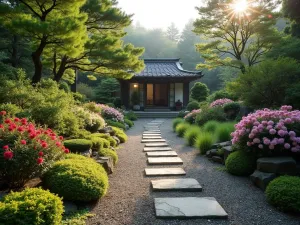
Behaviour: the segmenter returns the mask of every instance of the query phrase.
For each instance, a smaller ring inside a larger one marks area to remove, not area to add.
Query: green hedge
[[[104,156],[108,157],[108,156],[112,157],[114,163],[115,165],[118,161],[118,156],[116,152],[111,149],[108,148],[104,148],[102,149],[98,152],[99,156],[103,156],[106,157]]]
[[[117,141],[111,136],[109,135],[111,134],[99,133],[95,133],[90,136],[92,137],[97,137],[105,139],[108,141],[109,141],[111,147],[116,147],[117,145]]]
[[[125,126],[124,123],[118,122],[111,120],[106,120],[107,124],[110,126],[112,126],[120,128],[124,130],[127,128]]]
[[[125,143],[128,139],[128,138],[125,132],[123,132],[125,131],[121,129],[116,127],[112,127],[112,128],[115,132],[116,133],[116,137],[120,140],[121,143]]]
[[[61,225],[62,215],[64,211],[62,202],[60,198],[54,194],[50,193],[49,191],[38,188],[29,188],[19,192],[12,192],[4,197],[0,203],[0,224],[11,225],[42,225],[46,224],[53,225]]]
[[[83,139],[70,139],[72,140],[68,140],[64,141],[64,146],[70,150],[70,151],[74,153],[79,152],[84,152],[90,149],[91,149],[93,144],[91,140]]]
[[[108,177],[103,167],[97,163],[93,159],[87,158],[83,158],[80,156],[68,156],[67,159],[56,162],[53,167],[48,170],[43,178],[44,185],[52,192],[57,194],[67,200],[76,201],[85,201],[85,202],[99,199],[106,194],[108,187]]]
[[[130,120],[125,118],[124,121],[130,128],[134,126],[134,122]]]
[[[240,150],[232,153],[228,156],[225,162],[225,166],[226,166],[228,172],[234,175],[241,176],[247,176],[253,173],[255,169],[256,165],[256,159],[254,155],[250,153],[248,153],[244,150]]]

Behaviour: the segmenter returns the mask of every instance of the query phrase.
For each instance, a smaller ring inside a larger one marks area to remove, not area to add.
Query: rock
[[[222,164],[223,164],[223,158],[219,156],[214,156],[210,159],[212,159],[212,161]]]
[[[100,133],[107,133],[111,135],[112,136],[116,135],[115,134],[115,131],[113,130],[111,126],[108,126],[103,128],[97,131]]]
[[[81,152],[81,155],[88,157],[91,157],[93,152],[92,153],[92,149],[88,150],[83,152]]]
[[[206,155],[208,158],[212,158],[214,156],[218,156],[218,149],[212,149],[206,152]]]
[[[221,148],[224,150],[224,162],[225,162],[228,156],[233,152],[232,147],[233,146],[226,146]]]
[[[117,141],[117,145],[121,144],[120,143],[120,139],[118,137],[114,136],[111,137],[113,138]]]
[[[95,161],[98,163],[102,165],[105,170],[106,170],[107,174],[112,174],[114,169],[113,159],[110,157],[100,157]]]
[[[130,128],[128,124],[125,124],[125,130],[128,130]]]
[[[72,202],[68,201],[63,200],[65,201],[63,201],[64,206],[65,214],[70,214],[76,212],[78,209],[77,205]]]
[[[232,145],[231,141],[226,141],[228,142],[217,143],[212,146],[214,148],[223,147],[227,146],[231,146]]]
[[[93,157],[98,158],[99,156],[98,152],[97,151],[93,151],[92,156]]]
[[[267,186],[272,180],[276,178],[276,174],[274,173],[267,173],[256,170],[250,177],[251,180],[253,184],[254,184],[258,187],[264,191],[266,191],[265,190]]]
[[[279,174],[280,175],[295,175],[296,173],[296,161],[291,157],[267,157],[263,158],[259,158],[257,161],[257,170],[261,171],[262,172]]]

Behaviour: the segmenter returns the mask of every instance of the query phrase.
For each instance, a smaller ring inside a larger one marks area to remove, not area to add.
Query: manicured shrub
[[[255,169],[256,165],[256,159],[254,155],[254,154],[249,153],[244,150],[240,150],[232,153],[227,157],[225,164],[228,172],[234,175],[241,176],[247,176],[253,173]]]
[[[116,127],[112,127],[112,128],[115,132],[116,133],[116,137],[120,140],[121,143],[125,143],[128,139],[128,138],[124,131],[123,130]]]
[[[201,132],[201,128],[199,126],[193,125],[189,127],[186,131],[184,135],[185,141],[186,139],[186,144],[189,146],[194,146],[196,139],[196,138]]]
[[[195,120],[198,114],[201,113],[202,110],[200,109],[196,109],[198,110],[193,110],[184,117],[184,120],[189,123],[191,124],[195,123]]]
[[[206,101],[207,98],[209,94],[209,90],[207,86],[208,85],[204,85],[206,84],[200,82],[196,82],[192,88],[190,92],[190,95],[191,99],[195,100],[199,102]]]
[[[136,114],[132,111],[128,111],[130,112],[126,113],[125,117],[130,120],[132,121],[136,121],[138,119]]]
[[[177,116],[179,118],[183,118],[189,113],[185,110],[183,110],[179,112]]]
[[[215,101],[215,100],[227,98],[228,99],[237,100],[237,98],[230,93],[229,93],[225,90],[220,90],[213,93],[214,94],[209,95],[207,99],[210,103]]]
[[[196,110],[200,108],[199,106],[199,102],[195,101],[190,101],[192,102],[189,102],[187,106],[187,110],[190,111]]]
[[[220,99],[216,100],[210,104],[210,107],[213,108],[218,107],[222,107],[226,104],[234,102],[230,99],[224,98],[225,99]]]
[[[55,225],[61,225],[62,215],[64,211],[62,202],[60,198],[46,190],[38,188],[29,188],[19,192],[12,192],[4,197],[0,203],[0,224],[13,225],[29,225],[27,224],[38,225],[48,224]]]
[[[70,139],[72,140],[68,140],[64,141],[64,143],[65,147],[69,149],[70,151],[74,153],[78,152],[80,152],[78,153],[87,151],[91,149],[93,144],[91,140],[83,139]]]
[[[117,141],[112,137],[108,134],[102,133],[95,133],[90,136],[92,137],[97,137],[105,139],[108,141],[109,141],[111,147],[113,147],[117,146]]]
[[[124,121],[129,127],[133,127],[134,126],[134,122],[133,122],[130,120],[125,118]]]
[[[271,110],[269,109],[259,110],[252,114],[250,114],[242,119],[235,127],[236,128],[232,135],[233,139],[232,140],[233,144],[237,144],[240,146],[249,146],[250,151],[255,151],[259,150],[260,153],[270,154],[277,153],[277,154],[288,153],[292,154],[300,151],[300,139],[299,135],[300,117],[300,110],[292,111],[292,106],[282,106],[280,110]]]
[[[217,126],[215,133],[217,142],[221,142],[230,141],[231,139],[231,134],[234,130],[235,129],[234,126],[235,123],[231,123],[227,122],[228,123],[222,123]]]
[[[106,194],[108,187],[108,177],[105,171],[102,166],[97,163],[92,159],[88,158],[83,159],[81,156],[69,156],[72,158],[59,161],[54,164],[52,168],[48,170],[48,171],[43,178],[43,182],[46,188],[62,197],[66,200],[77,201],[89,201],[96,200],[100,198]]]
[[[127,128],[125,126],[124,123],[118,122],[112,120],[108,120],[108,118],[106,121],[109,126],[112,126],[120,128],[124,130]]]
[[[177,125],[176,130],[176,132],[179,137],[183,137],[186,131],[190,126],[190,124],[188,123],[179,123],[181,124]]]
[[[107,105],[99,104],[98,105],[101,109],[101,115],[107,120],[112,120],[118,122],[124,122],[124,116],[121,112],[114,108]]]
[[[177,118],[173,120],[172,123],[173,131],[176,131],[177,124],[178,126],[179,124],[184,122],[184,119],[180,118]]]
[[[211,120],[213,121],[209,121],[204,124],[203,129],[204,131],[214,133],[220,124],[219,122],[215,121]]]
[[[26,182],[34,177],[41,176],[55,161],[60,159],[69,151],[62,144],[63,137],[57,135],[50,129],[45,129],[28,122],[26,118],[21,119],[17,118],[9,118],[5,116],[6,112],[1,110],[0,117],[2,115],[4,123],[0,125],[0,173],[4,181],[11,187],[22,187]]]
[[[278,209],[286,212],[290,212],[299,213],[300,211],[300,190],[299,192],[300,184],[300,177],[292,176],[281,176],[271,181],[267,187],[266,191],[266,195],[268,202]]]
[[[223,106],[224,111],[226,114],[228,119],[233,120],[236,118],[240,111],[241,106],[240,105],[238,102],[230,102],[232,103],[228,103]]]
[[[202,153],[202,155],[206,154],[207,151],[211,149],[214,141],[213,135],[211,133],[207,132],[201,132],[196,138],[195,147],[199,149],[201,155]]]
[[[94,102],[90,102],[85,104],[82,106],[92,112],[96,113],[100,113],[101,111],[101,107],[99,106]]]
[[[116,164],[118,161],[118,157],[117,153],[113,150],[108,148],[104,148],[102,149],[98,152],[99,156],[103,156],[110,157],[113,159],[114,164]]]
[[[22,109],[18,106],[14,104],[8,103],[3,103],[5,104],[0,104],[0,111],[4,111],[11,116],[14,116],[22,111]]]
[[[104,143],[102,138],[96,137],[92,137],[91,135],[90,139],[92,142],[92,151],[98,151],[104,147]]]
[[[215,108],[206,108],[202,109],[201,113],[197,114],[195,121],[195,123],[199,125],[199,126],[203,126],[206,122],[213,120],[220,122],[222,122],[226,121],[226,115],[221,107],[217,107]]]

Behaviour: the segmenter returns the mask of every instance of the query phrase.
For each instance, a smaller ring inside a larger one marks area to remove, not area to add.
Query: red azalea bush
[[[240,146],[249,146],[249,149],[254,150],[258,150],[263,153],[268,153],[268,154],[276,152],[280,153],[284,152],[289,153],[293,152],[294,153],[300,152],[300,111],[296,110],[292,111],[292,106],[282,106],[280,110],[271,110],[269,109],[259,110],[245,117],[235,126],[236,130],[232,134],[233,139],[232,140],[233,144],[236,144]]]
[[[2,117],[3,124],[0,124],[0,177],[11,187],[22,187],[29,179],[40,176],[56,161],[62,158],[65,153],[69,153],[69,150],[64,147],[62,143],[63,137],[57,135],[50,129],[45,129],[28,122],[26,118],[18,119],[20,118],[10,118],[6,117],[6,112],[2,111],[0,114]]]

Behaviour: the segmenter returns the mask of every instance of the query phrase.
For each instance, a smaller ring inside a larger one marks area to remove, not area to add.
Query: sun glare
[[[239,0],[235,1],[232,5],[232,7],[236,14],[237,13],[244,13],[248,8],[248,1],[246,0]]]

